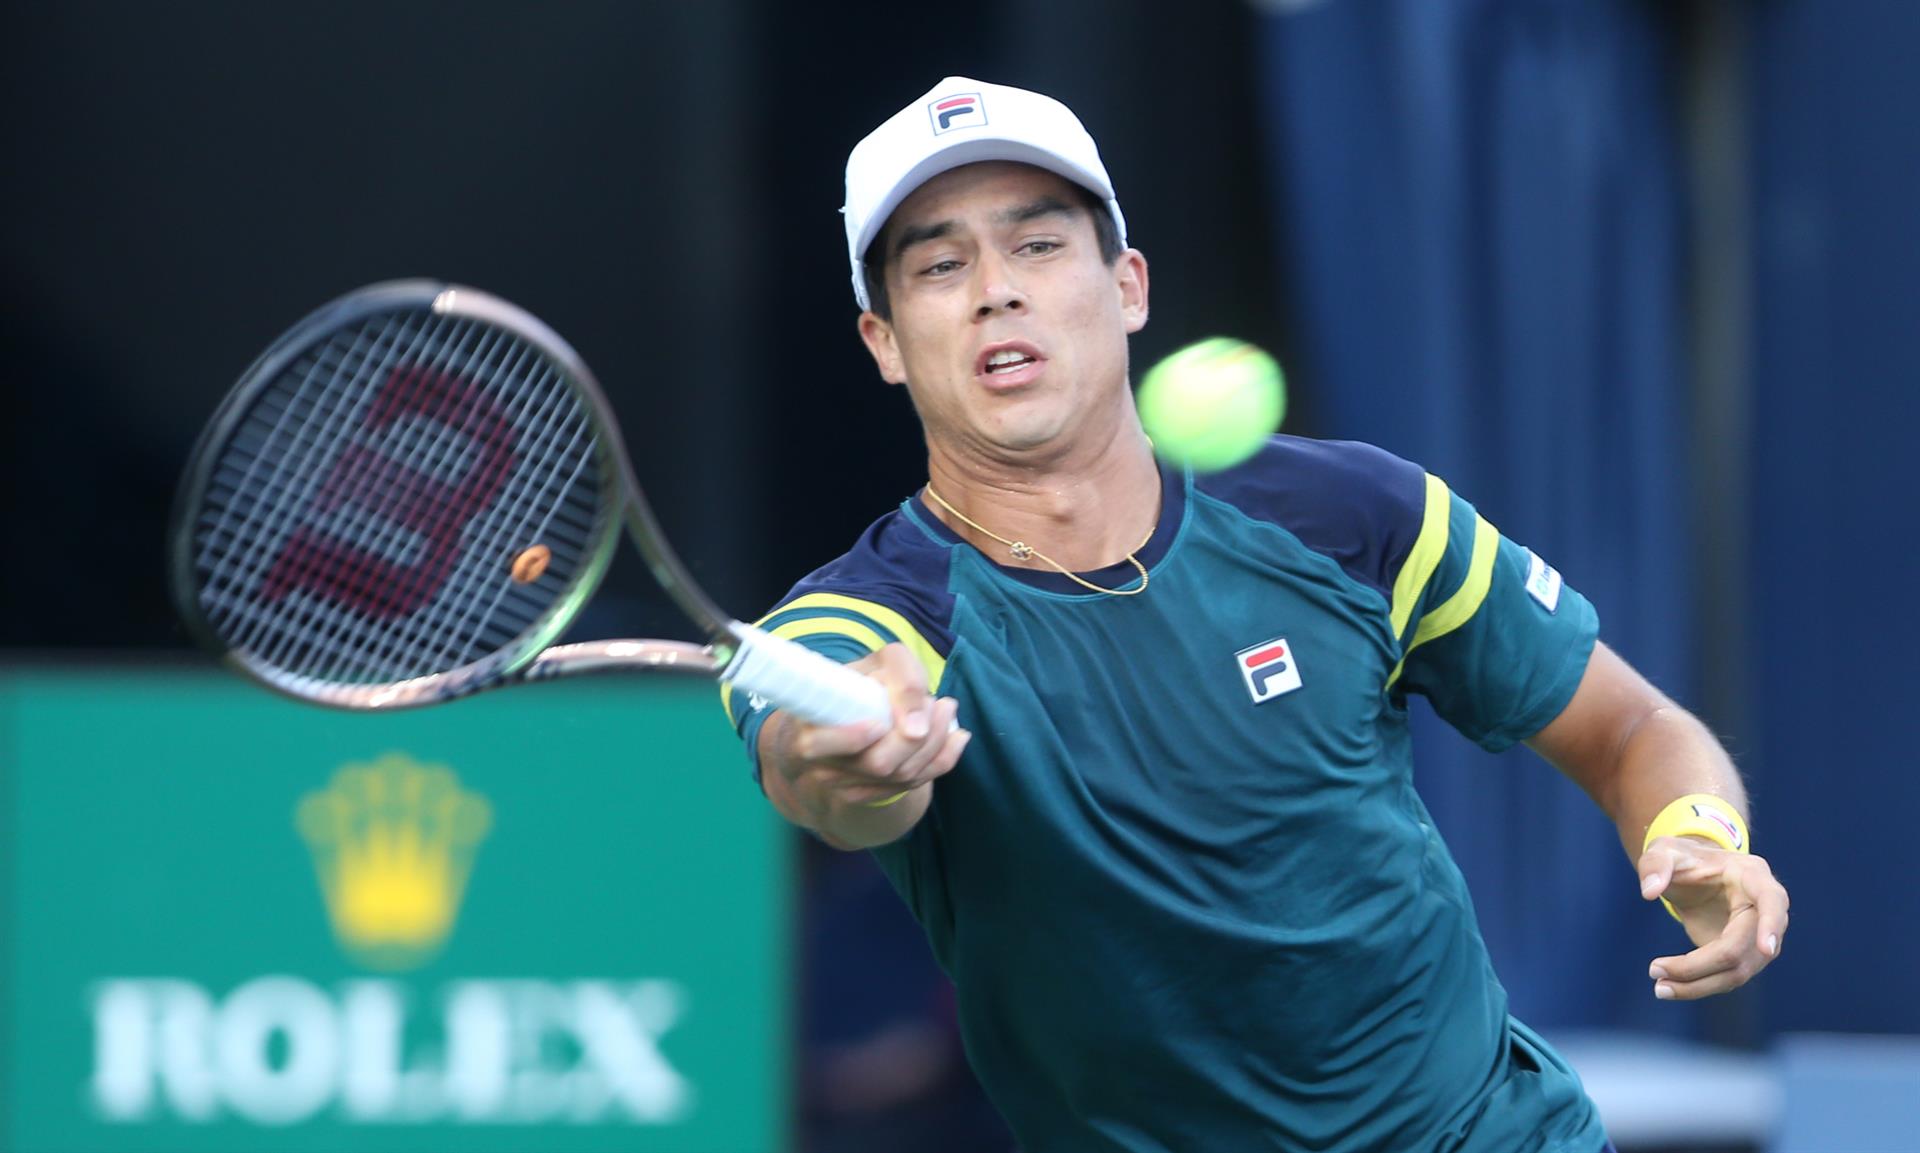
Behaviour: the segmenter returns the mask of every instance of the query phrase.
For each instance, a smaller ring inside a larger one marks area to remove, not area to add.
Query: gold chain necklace
[[[1148,544],[1155,530],[1151,529],[1135,550],[1128,553],[1125,559],[1138,571],[1138,583],[1132,587],[1120,588],[1108,588],[1091,583],[1026,543],[1021,541],[1011,541],[988,530],[962,513],[937,493],[929,482],[925,487],[926,494],[947,511],[978,532],[1008,547],[1012,556],[1018,560],[1038,559],[1051,566],[1076,584],[1095,592],[1115,596],[1132,596],[1144,592],[1149,582],[1149,572],[1134,554]]]

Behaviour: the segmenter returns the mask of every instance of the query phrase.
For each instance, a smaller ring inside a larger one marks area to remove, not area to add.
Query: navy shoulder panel
[[[874,521],[850,550],[798,581],[765,620],[770,628],[788,607],[799,599],[824,594],[867,601],[902,614],[942,655],[952,651],[951,623],[955,600],[949,589],[950,549],[927,535],[897,508]]]
[[[1239,509],[1245,516],[1281,527],[1308,547],[1336,561],[1354,579],[1380,592],[1391,603],[1394,578],[1421,531],[1426,503],[1425,470],[1375,446],[1353,441],[1326,441],[1277,434],[1250,460],[1217,474],[1195,476],[1196,490]]]

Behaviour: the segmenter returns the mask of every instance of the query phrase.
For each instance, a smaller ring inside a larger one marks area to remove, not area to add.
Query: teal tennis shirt
[[[972,742],[911,834],[874,851],[954,982],[969,1061],[1028,1152],[1599,1151],[1606,1136],[1572,1069],[1508,1012],[1459,873],[1412,784],[1406,697],[1422,693],[1458,731],[1494,751],[1531,736],[1562,711],[1578,685],[1598,634],[1594,609],[1530,551],[1505,539],[1468,504],[1418,467],[1367,445],[1277,437],[1247,464],[1206,477],[1165,470],[1159,528],[1139,555],[1152,577],[1143,596],[1096,596],[1054,574],[1002,567],[957,537],[915,497],[874,524],[850,552],[800,582],[762,625],[843,661],[898,640],[920,657],[938,694],[955,698]],[[728,694],[725,705],[752,751],[765,703]],[[1126,564],[1086,576],[1113,588],[1137,579]]]

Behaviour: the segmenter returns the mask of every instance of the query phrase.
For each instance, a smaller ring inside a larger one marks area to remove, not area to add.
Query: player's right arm
[[[761,725],[757,739],[762,784],[771,803],[788,821],[812,831],[838,849],[858,849],[884,844],[904,836],[927,813],[936,779],[953,769],[972,734],[954,726],[957,704],[950,698],[935,699],[929,691],[926,668],[908,648],[896,642],[848,664],[887,686],[893,709],[891,728],[870,722],[836,726],[815,725],[784,711],[776,711]]]

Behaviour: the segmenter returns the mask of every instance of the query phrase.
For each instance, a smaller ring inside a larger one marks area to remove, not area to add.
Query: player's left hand
[[[1696,837],[1661,837],[1649,844],[1639,863],[1643,897],[1650,901],[1665,897],[1678,914],[1687,933],[1697,948],[1683,955],[1656,958],[1649,967],[1656,998],[1692,1000],[1729,991],[1746,983],[1779,956],[1788,923],[1789,896],[1763,858],[1730,851]]]

